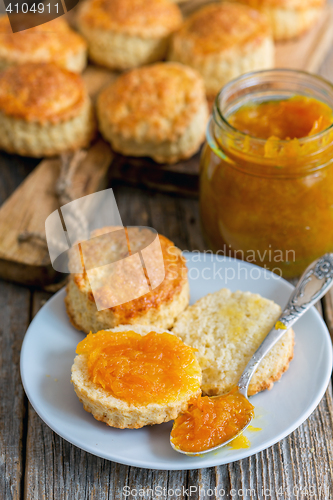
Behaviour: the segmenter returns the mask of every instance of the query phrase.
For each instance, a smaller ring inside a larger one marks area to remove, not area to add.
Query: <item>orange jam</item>
[[[171,434],[171,440],[175,447],[186,452],[201,452],[219,445],[229,440],[240,432],[253,417],[253,405],[235,388],[227,394],[216,398],[200,397],[191,404],[186,412],[182,414],[175,420]]]
[[[290,71],[273,70],[243,76],[226,86],[215,103],[213,115],[207,133],[207,143],[202,154],[200,174],[200,208],[203,231],[208,246],[215,252],[247,261],[267,268],[288,278],[299,276],[311,262],[320,256],[333,250],[333,85],[312,75]],[[288,86],[295,88],[296,92],[287,92]]]
[[[200,389],[200,370],[194,354],[194,349],[187,346],[175,336],[168,333],[160,334],[153,332],[143,336],[132,331],[116,332],[101,331],[95,334],[90,333],[85,339],[78,344],[76,353],[86,355],[89,374],[92,381],[110,393],[114,397],[133,404],[147,405],[151,403],[165,403]]]
[[[277,100],[259,103],[254,103],[245,105],[238,109],[232,114],[228,118],[229,123],[238,130],[251,136],[272,141],[275,139],[290,140],[304,138],[313,135],[322,131],[329,127],[333,121],[332,109],[328,105],[313,98],[299,96],[295,96],[287,100]]]
[[[242,434],[240,434],[233,440],[228,444],[228,447],[231,449],[236,450],[249,448],[251,446],[251,442],[250,441],[247,437]]]

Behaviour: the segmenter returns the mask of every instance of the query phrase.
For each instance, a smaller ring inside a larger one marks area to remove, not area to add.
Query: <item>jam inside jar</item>
[[[303,72],[284,70],[271,70],[244,75],[228,84],[222,89],[215,102],[212,117],[207,132],[207,142],[202,153],[200,175],[200,210],[204,235],[208,244],[213,251],[248,261],[269,269],[288,278],[299,276],[309,264],[324,253],[333,252],[333,86],[323,79]]]

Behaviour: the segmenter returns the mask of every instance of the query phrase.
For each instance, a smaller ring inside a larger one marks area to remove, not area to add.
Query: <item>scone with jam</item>
[[[96,419],[118,428],[138,428],[148,425],[158,424],[172,420],[188,408],[190,401],[200,395],[201,371],[192,348],[185,345],[179,338],[167,331],[140,325],[126,325],[107,331],[101,331],[95,334],[89,334],[77,347],[77,354],[72,367],[72,381],[75,391],[86,411],[90,412]]]

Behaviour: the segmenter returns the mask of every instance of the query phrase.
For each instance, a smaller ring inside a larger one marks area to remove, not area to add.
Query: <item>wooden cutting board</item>
[[[42,161],[7,200],[0,209],[0,278],[25,284],[44,287],[67,277],[54,271],[51,265],[47,248],[45,243],[35,238],[20,242],[20,236],[30,233],[45,236],[45,220],[53,212],[60,207],[54,190],[60,171],[60,159],[51,159]],[[71,194],[74,199],[93,193],[103,188],[106,174],[112,159],[111,149],[102,141],[97,141],[89,150],[86,156],[77,169],[71,181]]]
[[[46,287],[64,279],[64,275],[55,272],[51,266],[46,245],[41,241],[36,240],[20,241],[20,236],[27,232],[45,235],[44,223],[46,219],[59,205],[54,188],[60,172],[60,159],[49,159],[41,162],[12,195],[0,208],[0,278],[31,285]],[[101,138],[89,149],[85,158],[73,175],[71,193],[75,199],[103,188],[108,170],[111,178],[138,185],[169,192],[174,192],[184,195],[198,195],[199,153],[189,160],[173,165],[159,165],[151,160],[126,157],[112,153],[109,147]],[[276,58],[278,67],[302,69],[316,72],[325,56],[333,39],[333,26],[332,3],[327,8],[325,14],[315,27],[299,40],[277,45]],[[116,73],[90,65],[83,75],[90,95],[95,98],[100,89],[117,77]],[[186,15],[208,1],[207,0],[192,0],[181,7]]]

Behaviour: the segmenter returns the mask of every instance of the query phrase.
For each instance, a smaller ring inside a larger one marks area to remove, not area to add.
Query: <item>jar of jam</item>
[[[244,75],[226,85],[216,98],[210,123],[207,130],[207,141],[202,154],[200,174],[200,207],[203,232],[208,244],[213,251],[245,260],[267,268],[288,278],[298,276],[314,260],[325,253],[333,250],[333,85],[319,77],[303,72],[287,70],[270,70]]]

